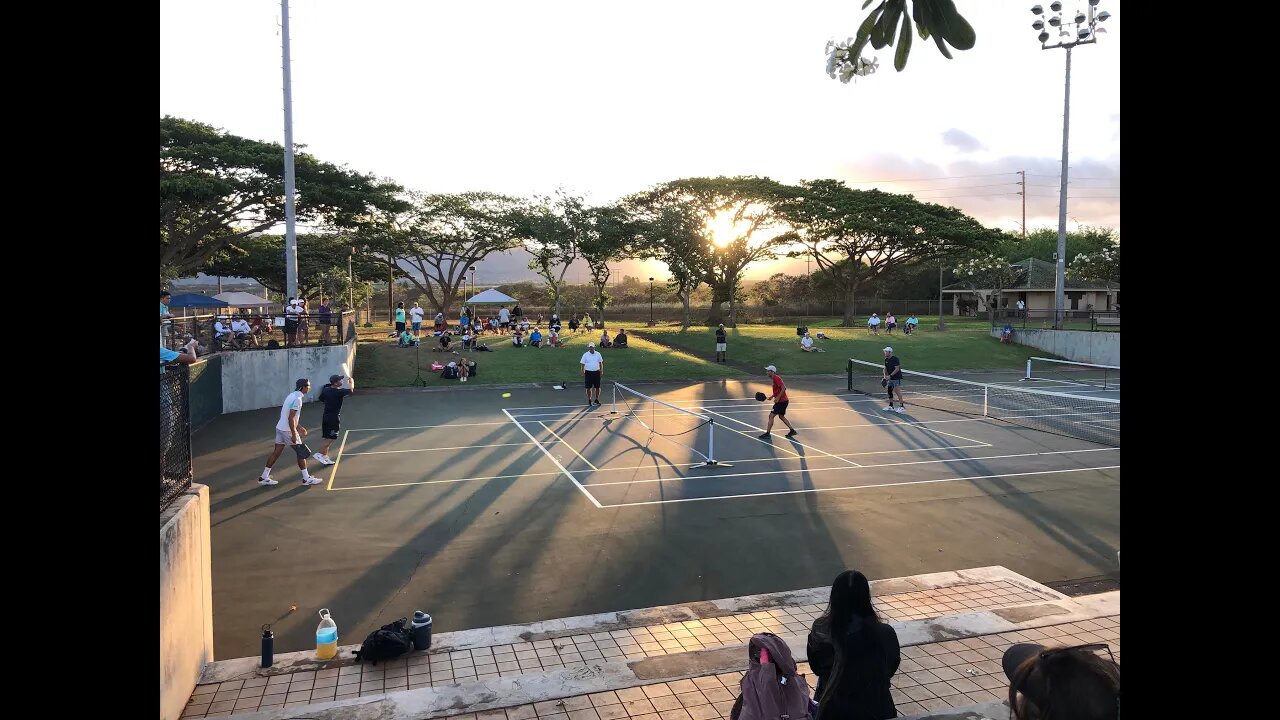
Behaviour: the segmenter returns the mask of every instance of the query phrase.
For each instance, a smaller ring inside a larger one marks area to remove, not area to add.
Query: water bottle
[[[262,625],[261,652],[261,668],[269,668],[273,663],[273,651],[274,637],[269,624]]]
[[[318,660],[332,660],[337,654],[337,647],[338,633],[336,624],[331,618],[329,609],[320,609],[319,614],[322,619],[316,630],[316,654]]]
[[[412,624],[413,642],[415,650],[424,651],[430,648],[431,643],[432,623],[432,619],[430,615],[422,611],[414,611]]]

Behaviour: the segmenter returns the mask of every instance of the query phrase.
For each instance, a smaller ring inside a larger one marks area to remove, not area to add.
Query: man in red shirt
[[[789,403],[785,385],[782,378],[777,373],[775,366],[770,365],[765,368],[767,374],[771,377],[773,394],[768,398],[775,401],[769,417],[769,421],[765,431],[759,439],[770,439],[771,431],[775,417],[781,420],[790,430],[784,437],[793,437],[798,433],[785,416],[786,410]]]

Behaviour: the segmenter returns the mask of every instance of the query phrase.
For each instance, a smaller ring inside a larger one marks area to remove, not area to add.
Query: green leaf
[[[934,4],[933,9],[935,16],[934,29],[936,34],[940,35],[953,47],[960,50],[967,50],[972,48],[976,41],[976,35],[972,27],[958,12],[952,0],[928,0]]]
[[[876,0],[865,0],[865,1],[862,6],[863,11],[864,10],[874,2]]]
[[[953,57],[949,51],[941,35],[934,35],[933,39],[941,54],[947,59],[953,59]]]
[[[868,40],[876,19],[877,11],[873,11],[863,22],[859,28],[855,39],[855,43],[850,47],[850,61],[855,62],[859,59]]]
[[[904,15],[901,29],[899,37],[899,45],[895,54],[895,70],[900,72],[905,68],[912,42],[912,23],[910,18]]]

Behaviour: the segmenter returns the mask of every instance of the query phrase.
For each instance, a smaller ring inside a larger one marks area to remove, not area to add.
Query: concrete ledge
[[[1034,347],[1073,361],[1111,365],[1120,365],[1120,332],[1097,332],[1027,328],[1023,329],[1015,328],[1013,340],[1016,344]],[[1002,328],[991,328],[991,337],[999,339]]]
[[[780,607],[812,604],[825,605],[829,598],[830,586],[806,589],[571,617],[523,624],[438,633],[433,636],[431,653],[448,652],[622,629],[673,622],[719,617]],[[876,596],[946,587],[959,584],[1002,581],[1011,583],[1050,600],[1067,599],[1061,593],[1000,566],[977,568],[871,581],[872,594]],[[312,651],[277,654],[272,668],[265,670],[258,669],[258,659],[253,657],[222,661],[206,666],[200,684],[335,667],[353,663],[352,655],[359,645],[340,646],[337,661],[317,662]],[[924,638],[916,642],[931,642]]]
[[[212,609],[209,487],[194,483],[187,492],[177,498],[160,516],[159,550],[160,656],[159,669],[160,719],[167,720],[179,718],[200,678],[205,665],[213,660],[213,624]]]
[[[1010,716],[1010,709],[1007,703],[1002,701],[987,702],[941,711],[934,711],[906,716],[904,720],[1008,720]]]

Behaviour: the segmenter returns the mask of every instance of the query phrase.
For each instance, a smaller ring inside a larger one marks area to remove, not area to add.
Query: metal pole
[[[353,277],[353,258],[355,250],[355,247],[353,246],[349,255],[348,263],[349,285],[349,297],[348,308],[354,311],[355,310],[353,300],[353,286],[354,282]]]
[[[284,169],[286,224],[286,296],[298,297],[298,278],[296,224],[294,150],[291,91],[291,71],[288,0],[281,0],[282,10],[282,53],[284,116]]]
[[[939,304],[938,302],[939,318],[937,328],[940,331],[946,331],[946,326],[943,320],[943,283],[944,269],[940,264],[939,271]]]
[[[713,419],[708,422],[709,428],[709,439],[708,460],[709,464],[715,464],[714,441],[714,430],[715,424]]]
[[[1061,167],[1059,221],[1057,251],[1055,285],[1055,329],[1062,329],[1065,306],[1065,254],[1067,209],[1068,161],[1069,124],[1069,109],[1072,47],[1066,47],[1063,137]]]

